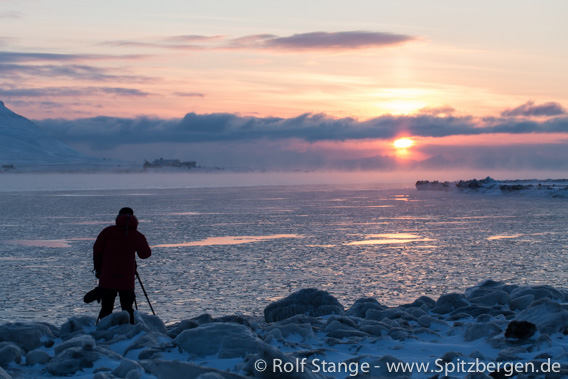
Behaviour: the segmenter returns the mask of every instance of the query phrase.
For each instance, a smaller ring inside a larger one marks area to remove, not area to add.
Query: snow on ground
[[[543,196],[563,198],[568,198],[568,179],[526,180],[496,180],[488,176],[487,178],[479,180],[475,179],[450,182],[430,181],[416,181],[416,188],[419,190],[434,190],[449,191],[472,192],[499,194],[512,194],[514,193],[531,196]]]
[[[130,325],[127,312],[117,312],[95,324],[94,318],[85,316],[71,318],[61,326],[38,322],[0,324],[0,378],[20,377],[139,378],[231,378],[247,377],[270,378],[349,378],[411,377],[415,378],[450,377],[461,378],[512,377],[522,378],[533,377],[560,378],[568,375],[568,303],[568,292],[548,286],[519,286],[488,280],[461,293],[444,294],[436,300],[423,296],[411,303],[393,307],[382,306],[375,298],[358,299],[347,311],[330,293],[314,289],[304,289],[269,305],[265,310],[265,320],[256,320],[240,316],[230,316],[213,319],[207,314],[167,326],[158,317],[137,313],[135,325]]]

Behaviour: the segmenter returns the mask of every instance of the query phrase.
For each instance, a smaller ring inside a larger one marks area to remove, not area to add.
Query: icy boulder
[[[536,325],[527,321],[518,321],[512,320],[508,325],[505,333],[505,337],[507,338],[522,339],[526,339],[532,337],[537,331]]]
[[[180,347],[187,352],[196,356],[208,356],[218,354],[219,359],[242,357],[248,354],[258,351],[259,347],[264,344],[248,327],[239,324],[231,323],[208,323],[192,329],[188,329],[179,334],[174,340],[174,344]]]
[[[464,338],[466,342],[471,342],[481,338],[488,338],[496,335],[502,332],[501,328],[494,323],[481,323],[475,322],[467,325],[465,329]]]
[[[368,310],[373,309],[378,311],[382,311],[388,308],[380,304],[376,299],[372,298],[361,298],[356,300],[352,307],[346,312],[346,316],[354,317],[365,318]]]
[[[45,344],[52,344],[53,339],[58,331],[48,325],[40,323],[24,323],[19,322],[15,323],[8,323],[0,326],[0,342],[4,341],[11,342],[20,347],[26,352],[33,350]]]
[[[78,335],[66,341],[61,343],[54,347],[55,354],[59,354],[65,350],[69,348],[79,347],[84,349],[91,350],[95,347],[96,344],[94,338],[90,335]]]
[[[561,301],[565,301],[566,297],[564,293],[553,287],[548,285],[542,285],[538,286],[527,286],[519,287],[513,290],[510,295],[512,299],[514,299],[525,296],[530,295],[536,300],[544,298],[555,299]]]
[[[432,311],[439,314],[446,314],[451,312],[457,309],[464,307],[468,305],[465,299],[464,295],[456,293],[445,294],[440,296],[436,302],[435,306]]]
[[[120,362],[123,358],[118,354],[104,348],[99,347],[91,348],[87,346],[83,347],[71,347],[56,355],[46,366],[47,371],[53,375],[60,376],[69,376],[74,374],[78,371],[93,367],[96,361],[104,358],[113,361]]]
[[[340,315],[344,315],[344,308],[338,300],[326,291],[319,290],[312,288],[303,289],[292,294],[285,298],[272,303],[264,309],[265,322],[273,322],[282,320],[298,314],[303,314],[316,317],[332,314]]]
[[[84,333],[85,329],[95,324],[95,318],[87,316],[75,316],[70,318],[61,326],[60,331],[60,337],[64,340],[74,337],[76,335]]]
[[[552,334],[557,332],[568,333],[568,312],[558,303],[553,301],[545,297],[534,302],[529,307],[522,311],[515,317],[514,321],[526,321],[535,324],[540,332],[546,334]]]
[[[14,363],[19,364],[22,359],[22,349],[12,343],[2,342],[0,345],[0,367],[7,368],[8,365],[14,362]]]
[[[37,349],[29,352],[25,355],[27,365],[32,366],[37,365],[35,364],[43,365],[50,361],[51,357],[48,352],[41,350]]]

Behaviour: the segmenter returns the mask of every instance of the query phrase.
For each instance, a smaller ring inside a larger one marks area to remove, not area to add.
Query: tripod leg
[[[154,315],[156,315],[151,304],[147,294],[139,276],[138,272],[136,271],[135,273],[140,285],[147,300],[153,314]]]

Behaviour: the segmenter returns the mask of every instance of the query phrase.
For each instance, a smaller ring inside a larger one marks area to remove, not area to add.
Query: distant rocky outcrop
[[[445,181],[445,182],[422,180],[417,181],[415,185],[418,190],[443,191],[469,192],[503,194],[518,193],[525,195],[543,196],[552,197],[568,197],[568,179],[526,180],[496,180],[490,177],[483,179],[462,180],[451,182]]]

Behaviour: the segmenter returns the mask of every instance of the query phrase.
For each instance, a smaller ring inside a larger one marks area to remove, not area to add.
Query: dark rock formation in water
[[[568,179],[563,179],[553,180],[549,179],[545,180],[496,180],[490,177],[483,179],[462,180],[451,182],[445,182],[422,180],[417,181],[415,185],[418,190],[443,191],[473,192],[488,193],[500,193],[504,194],[519,193],[564,198],[568,197]]]

